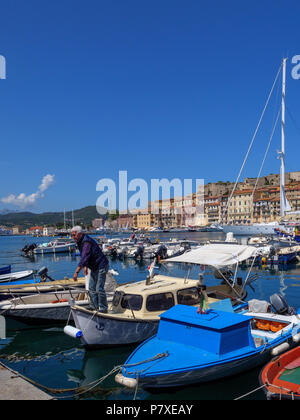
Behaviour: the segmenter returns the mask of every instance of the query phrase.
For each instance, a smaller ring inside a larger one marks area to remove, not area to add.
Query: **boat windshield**
[[[191,288],[180,290],[177,292],[177,296],[178,304],[189,305],[191,305],[190,306],[199,304],[200,300],[198,292],[196,287],[193,287]]]
[[[167,293],[154,294],[147,297],[146,303],[146,307],[147,311],[152,312],[162,311],[167,310],[174,306],[175,302],[173,294],[171,292],[167,292]]]
[[[141,309],[142,307],[143,302],[143,298],[141,295],[129,294],[125,294],[122,298],[121,303],[121,307],[124,309],[136,310],[137,311]]]

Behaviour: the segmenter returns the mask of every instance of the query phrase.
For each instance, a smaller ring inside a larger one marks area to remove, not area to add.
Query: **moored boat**
[[[0,284],[10,284],[18,281],[27,279],[32,278],[33,274],[34,274],[34,270],[24,270],[24,271],[9,273],[0,275]]]
[[[185,278],[181,278],[154,274],[155,261],[149,268],[150,274],[147,280],[118,286],[112,303],[107,313],[102,313],[75,306],[71,308],[76,327],[82,333],[80,338],[83,345],[88,348],[134,344],[142,342],[156,333],[161,313],[177,304],[192,305],[196,306],[200,304],[203,295],[201,281]],[[191,262],[195,264],[201,264],[205,261],[215,268],[238,263],[245,258],[255,255],[256,251],[254,247],[227,245],[223,246],[207,245],[166,261],[184,261],[191,254]],[[208,305],[216,301],[230,298],[234,305],[243,302],[247,294],[245,288],[246,284],[241,282],[220,270],[218,278],[222,280],[224,284],[213,285],[205,288],[205,298]],[[247,281],[251,280],[248,276]]]
[[[285,312],[282,305],[283,299],[277,295],[272,295],[272,301],[276,308],[273,314],[267,311],[257,312],[247,309],[240,313],[227,310],[210,309],[203,314],[195,308],[182,305],[177,305],[161,315],[158,331],[156,335],[143,343],[131,354],[123,366],[120,373],[116,375],[116,382],[131,388],[139,386],[146,388],[154,388],[175,387],[217,380],[240,373],[264,364],[273,357],[294,346],[300,341],[300,319],[297,313],[287,306]]]
[[[51,242],[42,244],[33,249],[33,254],[43,254],[41,255],[52,253],[61,253],[72,252],[76,249],[76,245],[75,242],[70,241],[61,243],[62,242],[57,241],[53,241]]]
[[[262,370],[259,378],[265,392],[267,399],[286,400],[284,399],[295,400],[300,400],[300,346],[299,346],[271,360]]]

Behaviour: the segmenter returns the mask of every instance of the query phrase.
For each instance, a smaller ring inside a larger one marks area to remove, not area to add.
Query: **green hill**
[[[64,212],[48,212],[39,214],[30,212],[18,212],[16,213],[11,213],[3,215],[0,215],[0,225],[11,227],[16,225],[24,228],[28,228],[34,226],[39,226],[50,225],[48,226],[63,225],[64,223]],[[74,218],[75,224],[91,225],[93,219],[101,217],[97,211],[95,206],[88,206],[81,209],[74,210]],[[72,212],[68,211],[66,214],[66,220],[68,225],[71,225],[72,221]]]

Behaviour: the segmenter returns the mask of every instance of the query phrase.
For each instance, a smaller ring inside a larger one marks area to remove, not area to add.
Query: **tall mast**
[[[285,104],[286,82],[286,64],[287,58],[283,59],[282,82],[282,112],[281,135],[281,147],[280,158],[281,162],[280,175],[280,214],[282,220],[284,217],[286,212],[291,211],[290,205],[286,197],[285,190]]]
[[[281,111],[282,115],[281,128],[281,152],[280,157],[281,161],[280,176],[280,186],[281,190],[280,195],[280,215],[282,220],[285,215],[285,193],[284,189],[285,185],[285,104],[286,82],[286,58],[283,59],[282,80],[282,98]]]

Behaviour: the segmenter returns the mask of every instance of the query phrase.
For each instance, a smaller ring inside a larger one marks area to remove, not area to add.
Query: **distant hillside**
[[[46,225],[53,226],[58,224],[63,225],[64,221],[64,212],[51,212],[43,213],[39,214],[30,212],[19,212],[17,213],[12,213],[0,215],[0,224],[5,226],[10,227],[17,225],[23,228],[28,228],[34,226],[42,226]],[[97,211],[95,206],[88,206],[81,209],[74,210],[74,216],[75,224],[79,224],[90,225],[93,219],[101,217]],[[66,218],[67,224],[71,225],[72,212],[68,211],[66,214]]]

